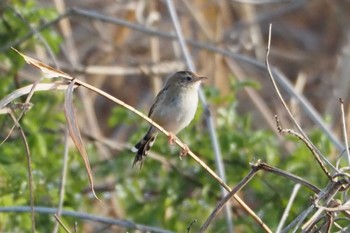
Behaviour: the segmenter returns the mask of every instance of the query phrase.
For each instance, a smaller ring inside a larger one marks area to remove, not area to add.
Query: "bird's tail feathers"
[[[136,153],[136,155],[132,165],[132,167],[139,163],[140,165],[140,169],[142,166],[144,157],[146,157],[148,152],[153,145],[157,135],[157,133],[152,133],[148,132],[141,141],[136,144],[131,150]]]

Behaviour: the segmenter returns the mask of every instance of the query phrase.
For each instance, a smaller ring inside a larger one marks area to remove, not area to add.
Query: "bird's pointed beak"
[[[202,76],[197,76],[197,80],[195,81],[205,81],[209,78]]]

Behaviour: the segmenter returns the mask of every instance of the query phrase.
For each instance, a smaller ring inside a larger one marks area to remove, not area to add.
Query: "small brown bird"
[[[158,94],[155,99],[155,101],[149,112],[148,117],[160,125],[166,130],[173,135],[175,135],[187,126],[193,120],[198,104],[198,91],[200,84],[207,77],[201,77],[189,71],[181,71],[174,74],[168,78],[162,90]],[[136,154],[133,164],[133,168],[138,163],[142,166],[143,159],[147,154],[154,142],[158,133],[157,129],[151,125],[145,136],[132,149]]]

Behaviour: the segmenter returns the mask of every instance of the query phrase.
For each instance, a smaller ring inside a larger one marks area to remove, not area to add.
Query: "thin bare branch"
[[[62,216],[68,216],[73,217],[78,219],[82,219],[106,224],[114,225],[129,229],[133,229],[138,230],[142,232],[167,233],[174,233],[170,231],[150,226],[135,223],[131,221],[118,219],[114,218],[108,218],[89,214],[81,212],[62,210]],[[0,207],[0,212],[23,213],[30,212],[31,210],[30,206],[13,206],[11,207]],[[36,213],[49,214],[53,214],[57,213],[57,208],[54,208],[37,206],[33,208]]]
[[[292,193],[290,197],[286,207],[280,221],[276,230],[276,233],[277,233],[281,232],[282,228],[285,223],[286,220],[288,216],[293,203],[296,196],[301,186],[300,184],[296,184],[293,188]]]
[[[234,188],[220,201],[216,207],[209,216],[199,231],[199,233],[205,232],[209,226],[212,221],[215,217],[220,211],[225,204],[251,180],[255,175],[258,171],[258,166],[252,166],[251,170],[250,171]]]
[[[345,118],[344,107],[344,103],[341,97],[339,100],[340,101],[341,111],[342,121],[342,125],[344,140],[346,147],[346,151],[348,162],[349,168],[350,166],[350,154],[348,141],[347,132],[346,122]]]
[[[275,91],[278,97],[293,123],[297,128],[300,133],[303,137],[306,142],[307,140],[309,144],[310,144],[318,158],[322,158],[322,160],[318,160],[319,163],[322,169],[329,178],[331,176],[330,175],[322,161],[323,160],[324,161],[331,167],[336,171],[336,169],[321,153],[316,146],[315,147],[311,141],[297,122],[294,117],[281,94],[278,87],[276,83],[269,64],[269,58],[271,42],[271,38],[272,24],[270,24],[269,31],[268,44],[265,61],[269,77],[273,85]]]
[[[252,166],[258,166],[258,170],[262,170],[275,174],[286,178],[302,185],[309,189],[313,192],[315,193],[319,193],[321,190],[317,187],[311,183],[300,177],[282,170],[268,165],[269,164],[263,163],[262,163],[255,164],[250,165]]]
[[[197,220],[193,220],[189,225],[187,228],[187,233],[190,233],[191,229],[191,228],[193,225],[194,224],[198,221]]]
[[[34,203],[34,199],[33,182],[33,178],[31,162],[31,158],[29,146],[25,135],[23,130],[22,129],[22,128],[15,117],[11,111],[10,114],[10,115],[16,126],[19,129],[21,137],[23,141],[25,148],[27,163],[28,178],[29,190],[30,205],[31,219],[31,223],[32,221],[31,228],[31,232],[34,233],[35,233],[35,220]]]
[[[312,211],[314,209],[314,205],[311,205],[305,210],[296,218],[287,226],[280,232],[282,233],[293,232],[293,233],[297,232],[297,231],[302,223],[305,219]],[[293,228],[293,231],[290,230]]]
[[[59,187],[59,201],[57,209],[57,213],[54,215],[58,217],[61,216],[63,205],[65,193],[65,187],[67,175],[68,155],[69,154],[68,151],[69,146],[68,145],[68,129],[66,126],[64,136],[64,147],[62,167],[61,177],[60,181],[61,180]],[[57,221],[54,228],[53,233],[57,233],[58,229],[58,227],[60,223],[61,222]]]
[[[57,214],[54,214],[54,217],[59,225],[61,225],[61,226],[67,233],[71,233],[67,226],[65,226],[65,225]]]
[[[36,35],[39,40],[43,44],[45,48],[48,52],[56,68],[59,68],[56,57],[55,57],[54,53],[45,38],[41,35],[40,30],[38,30],[30,25],[30,23],[26,20],[24,16],[15,9],[7,4],[6,3],[6,7],[12,10],[17,17],[27,26],[34,35]]]
[[[319,156],[319,155],[316,150],[315,152],[315,147],[312,145],[310,141],[305,138],[304,137],[301,133],[295,132],[294,130],[290,129],[285,129],[281,127],[278,117],[275,115],[276,122],[278,131],[281,133],[287,133],[292,135],[300,139],[308,148],[311,152],[314,157],[320,166],[323,171],[327,176],[330,181],[332,179],[332,175],[330,174]]]

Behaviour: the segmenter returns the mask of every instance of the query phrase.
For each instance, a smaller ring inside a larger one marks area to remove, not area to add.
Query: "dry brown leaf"
[[[11,48],[24,58],[27,63],[32,65],[41,70],[47,77],[48,78],[62,77],[67,79],[71,80],[74,78],[69,75],[48,65],[45,64],[35,59],[25,55],[20,52],[14,48],[13,47]]]
[[[65,101],[64,106],[65,116],[67,121],[69,132],[70,135],[79,152],[82,157],[87,171],[90,184],[91,190],[94,196],[98,199],[98,198],[95,193],[92,173],[87,153],[83,144],[83,142],[78,126],[76,119],[76,116],[74,111],[73,100],[74,80],[73,80],[68,87],[66,91]]]

